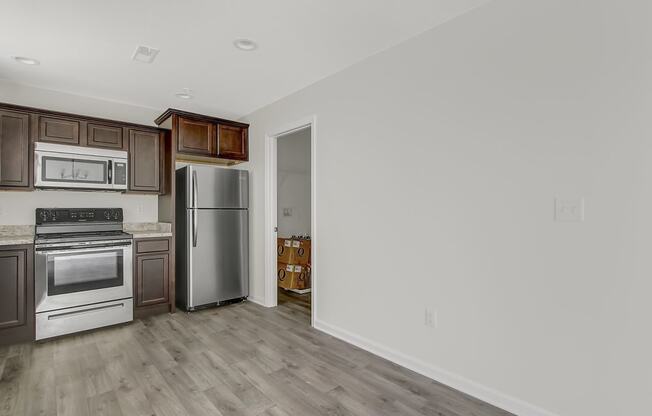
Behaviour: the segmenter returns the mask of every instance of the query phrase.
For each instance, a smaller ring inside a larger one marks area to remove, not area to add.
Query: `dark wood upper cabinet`
[[[87,125],[87,146],[123,150],[127,150],[127,140],[124,139],[124,129],[120,126],[114,126],[88,122]]]
[[[232,165],[249,159],[248,154],[249,150],[248,141],[248,124],[174,109],[169,109],[154,121],[161,128],[172,130],[172,140],[176,140],[177,160],[194,161]]]
[[[169,302],[169,253],[162,253],[158,254],[136,255],[136,307],[167,303]]]
[[[41,141],[72,145],[81,145],[80,141],[81,121],[76,119],[55,117],[43,115],[38,115],[38,124],[36,140]]]
[[[29,162],[30,158],[29,145],[29,115],[26,113],[0,110],[0,187],[21,188],[26,188],[30,186],[30,175]]]
[[[0,251],[0,344],[34,340],[34,290],[33,283],[34,279],[33,272],[33,248],[29,246],[1,246]]]
[[[248,160],[248,129],[241,127],[218,124],[218,134],[217,138],[218,142],[217,157],[220,158],[240,160],[244,161]]]
[[[161,169],[162,153],[163,150],[161,133],[155,131],[144,131],[132,129],[129,134],[129,190],[133,191],[162,193]]]
[[[178,135],[177,150],[181,153],[187,153],[205,156],[215,156],[215,136],[216,132],[214,123],[182,117],[179,117],[178,126]]]

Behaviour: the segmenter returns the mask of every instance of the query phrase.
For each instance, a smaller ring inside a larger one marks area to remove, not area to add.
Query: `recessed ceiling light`
[[[39,65],[40,63],[38,60],[31,58],[19,56],[12,56],[12,57],[16,62],[21,63],[27,65]]]
[[[241,50],[246,51],[252,51],[256,49],[257,49],[258,45],[253,41],[249,39],[238,39],[233,42],[233,43],[235,47]]]
[[[160,50],[156,48],[153,48],[141,45],[137,47],[132,56],[132,60],[145,63],[152,63],[156,57]]]
[[[191,99],[193,98],[192,91],[188,88],[184,88],[183,87],[182,92],[176,93],[175,96],[182,99]]]

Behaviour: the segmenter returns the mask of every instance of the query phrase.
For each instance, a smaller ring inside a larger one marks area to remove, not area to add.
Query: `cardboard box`
[[[277,263],[292,264],[293,251],[292,244],[292,239],[288,239],[278,238],[277,241]]]
[[[277,265],[277,274],[278,286],[287,289],[303,289],[310,288],[310,267],[303,265],[298,265],[279,263]]]
[[[298,265],[310,265],[311,242],[310,240],[298,239],[287,239],[277,238],[277,261],[280,263]]]

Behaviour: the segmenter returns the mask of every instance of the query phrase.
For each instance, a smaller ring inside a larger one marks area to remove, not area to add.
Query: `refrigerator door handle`
[[[192,170],[192,177],[193,193],[192,208],[198,208],[198,204],[197,202],[198,196],[198,185],[197,174],[196,170]]]
[[[196,209],[192,209],[192,213],[193,231],[193,247],[197,247],[198,230],[197,211]]]

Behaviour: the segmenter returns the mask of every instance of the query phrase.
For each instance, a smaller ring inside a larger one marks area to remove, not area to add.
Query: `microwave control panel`
[[[114,170],[113,177],[114,175],[113,183],[116,185],[127,185],[127,164],[123,162],[114,162]]]

